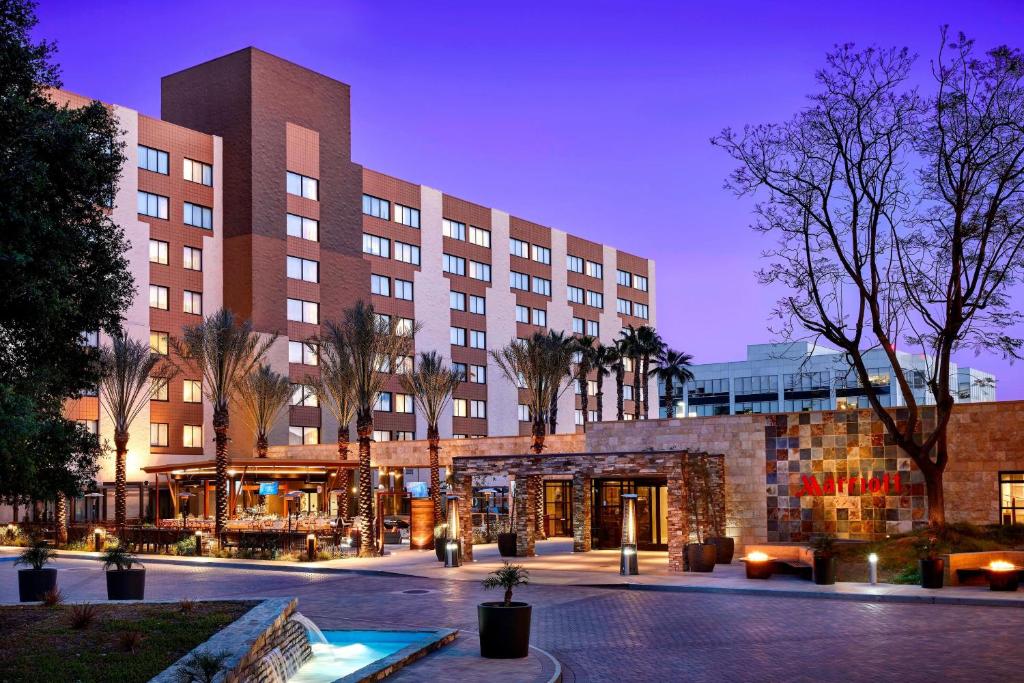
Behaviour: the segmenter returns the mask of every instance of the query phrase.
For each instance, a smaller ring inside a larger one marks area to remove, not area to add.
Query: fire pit
[[[746,574],[747,579],[768,579],[772,576],[774,568],[773,561],[766,553],[758,551],[752,551],[744,558]]]
[[[985,568],[989,579],[989,586],[991,591],[1007,591],[1012,592],[1018,590],[1019,580],[1019,568],[1012,563],[1002,560],[994,560]]]

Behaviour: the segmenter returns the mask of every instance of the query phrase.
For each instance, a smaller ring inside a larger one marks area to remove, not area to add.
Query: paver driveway
[[[871,604],[840,601],[690,593],[666,593],[539,585],[523,588],[517,596],[535,604],[533,643],[555,655],[562,663],[567,681],[851,681],[1024,680],[1024,609],[910,604]],[[151,564],[148,569],[147,598],[274,596],[298,595],[301,611],[325,628],[381,626],[439,626],[475,630],[475,604],[487,595],[475,583],[418,578],[302,573]],[[58,562],[60,588],[70,600],[103,600],[106,594],[99,562],[64,558]],[[16,601],[16,584],[12,562],[0,562],[0,601]],[[427,593],[402,593],[410,589],[427,589]]]

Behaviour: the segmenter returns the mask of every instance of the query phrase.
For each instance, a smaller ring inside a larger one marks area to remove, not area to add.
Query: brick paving
[[[973,606],[869,603],[697,593],[666,593],[563,586],[536,585],[524,588],[517,596],[534,604],[533,642],[560,660],[566,681],[849,681],[1020,680],[1024,659],[1020,645],[1024,610]],[[411,577],[340,575],[150,564],[147,598],[298,596],[300,610],[324,628],[429,626],[476,630],[475,603],[496,597],[470,582]],[[65,559],[59,561],[61,589],[69,600],[102,600],[105,596],[102,572],[95,560]],[[0,601],[16,600],[15,572],[10,562],[0,562]],[[410,589],[427,589],[423,594],[402,593]]]

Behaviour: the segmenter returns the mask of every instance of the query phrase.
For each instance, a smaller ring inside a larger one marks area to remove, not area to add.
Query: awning
[[[244,471],[250,476],[257,474],[302,475],[319,470],[326,472],[341,469],[356,469],[359,461],[353,460],[346,461],[284,459],[258,458],[233,459],[228,460],[228,470]],[[214,474],[216,470],[216,460],[207,460],[167,463],[142,467],[143,471],[149,474],[187,474],[192,475],[206,473]]]

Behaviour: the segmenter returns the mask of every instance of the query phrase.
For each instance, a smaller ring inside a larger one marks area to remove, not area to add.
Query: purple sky
[[[250,44],[352,84],[354,161],[377,170],[657,260],[658,328],[671,345],[694,354],[698,363],[742,359],[746,344],[771,341],[766,322],[776,294],[757,286],[753,274],[767,241],[749,230],[750,206],[721,188],[732,163],[707,140],[724,126],[783,120],[800,107],[826,51],[836,42],[907,46],[922,56],[918,76],[923,80],[943,22],[974,37],[981,48],[1008,42],[1024,48],[1024,4],[1017,0],[790,2],[514,2],[506,3],[356,2],[94,2],[42,0],[38,35],[57,41],[65,88],[159,116],[159,77]],[[1024,399],[1024,372],[997,357],[967,355],[959,360],[998,374],[1000,399]]]

